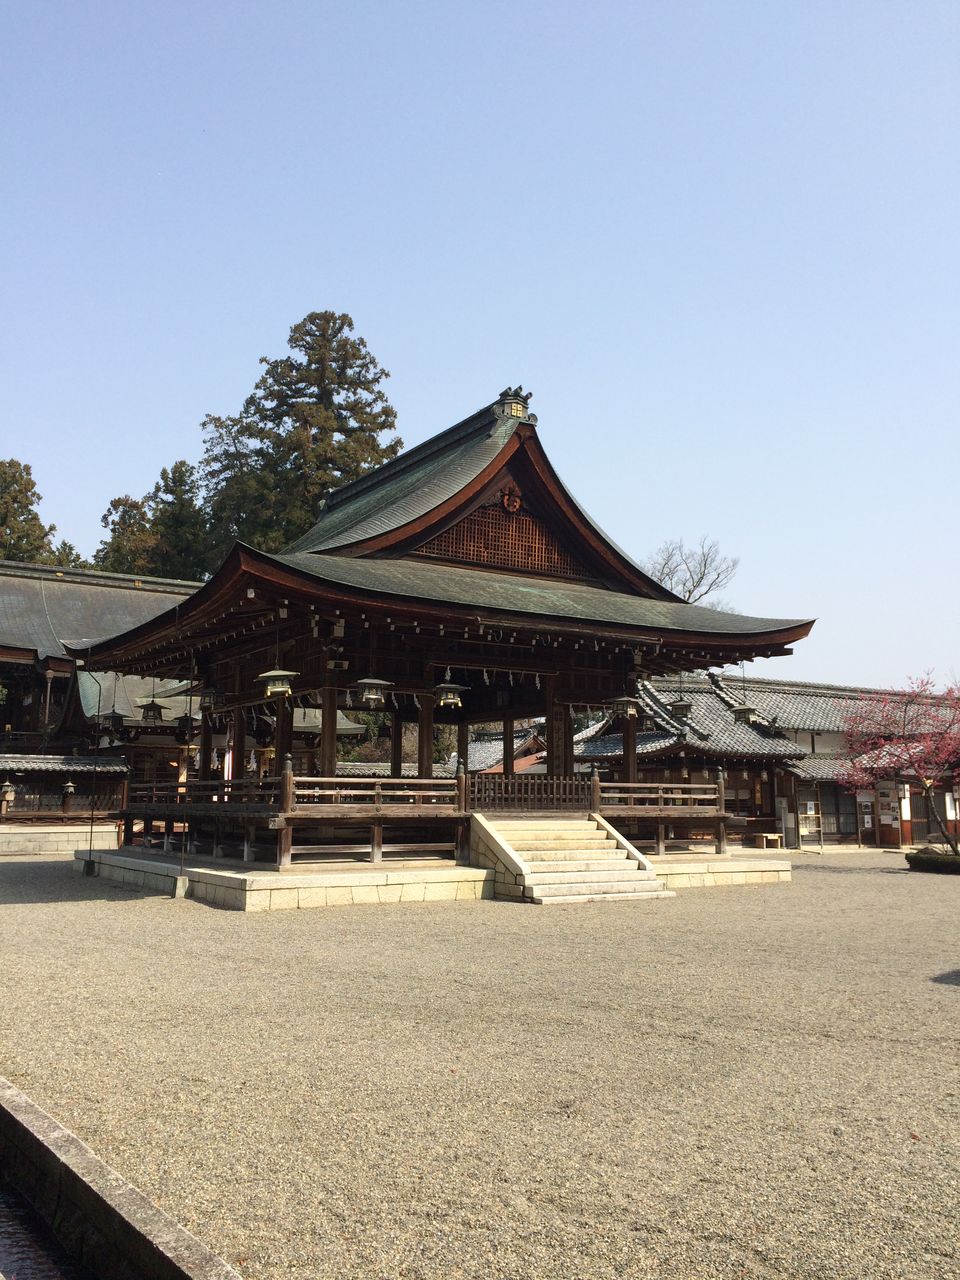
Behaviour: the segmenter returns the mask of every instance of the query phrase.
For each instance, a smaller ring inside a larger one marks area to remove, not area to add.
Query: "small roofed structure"
[[[542,446],[527,392],[508,387],[495,401],[448,430],[329,495],[312,530],[279,555],[237,543],[209,582],[178,606],[91,648],[87,665],[136,675],[199,680],[216,691],[234,742],[243,745],[248,708],[269,708],[276,717],[278,760],[292,753],[294,708],[299,697],[317,701],[324,714],[319,749],[319,781],[336,777],[336,711],[362,710],[382,717],[390,732],[395,817],[462,819],[471,806],[588,807],[587,778],[575,785],[575,715],[635,694],[638,679],[789,653],[791,644],[808,634],[813,621],[739,615],[687,604],[649,576],[592,521],[556,474]],[[501,721],[505,743],[514,744],[516,720],[543,719],[546,778],[525,780],[512,774],[513,750],[505,752],[503,777],[471,773],[457,792],[441,787],[400,804],[403,725],[417,725],[418,780],[434,776],[436,725],[455,726],[459,758],[466,759],[470,725]],[[277,823],[279,861],[289,861],[294,829],[344,811],[343,795],[306,780],[284,784],[295,796],[313,794],[313,807],[283,808],[278,775],[275,802],[290,818]],[[213,724],[205,711],[201,737],[200,782],[209,782]],[[623,753],[630,784],[636,780],[631,720]]]
[[[47,743],[59,719],[75,664],[75,653],[98,640],[144,622],[191,596],[200,584],[196,583],[0,560],[0,724],[5,747],[29,751]]]

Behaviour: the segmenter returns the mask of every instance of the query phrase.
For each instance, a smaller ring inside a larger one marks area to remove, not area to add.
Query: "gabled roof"
[[[564,528],[564,539],[591,568],[591,575],[619,589],[662,600],[677,601],[675,594],[653,579],[607,536],[580,506],[560,479],[545,454],[536,431],[536,416],[525,411],[528,395],[507,390],[493,403],[445,431],[328,495],[315,526],[286,549],[286,554],[327,553],[355,556],[408,554],[470,511],[513,468],[519,468],[534,490],[549,496],[550,518]]]
[[[451,498],[494,461],[514,434],[521,419],[495,415],[493,404],[330,494],[323,504],[315,526],[287,548],[288,552],[329,551],[368,540],[412,522]]]
[[[101,573],[97,571],[0,561],[0,647],[13,660],[26,661],[65,656],[65,645],[78,648],[142,624],[191,595],[200,584],[184,581]]]

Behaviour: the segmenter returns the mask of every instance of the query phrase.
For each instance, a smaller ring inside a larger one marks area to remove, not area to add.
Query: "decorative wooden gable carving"
[[[576,581],[593,580],[595,576],[567,550],[542,519],[525,508],[522,495],[516,485],[510,484],[491,500],[416,548],[413,554],[454,563],[513,570],[521,574],[541,575]]]

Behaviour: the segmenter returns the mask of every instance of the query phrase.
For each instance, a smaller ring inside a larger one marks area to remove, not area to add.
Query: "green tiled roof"
[[[37,658],[64,656],[66,644],[77,648],[135,627],[185,599],[199,584],[163,579],[140,578],[83,570],[0,561],[0,645],[37,652]]]
[[[494,415],[492,405],[331,494],[324,502],[316,525],[288,548],[288,552],[326,551],[380,535],[420,517],[456,494],[494,460],[510,439],[522,419]]]
[[[509,613],[533,615],[543,620],[592,622],[642,628],[658,632],[689,631],[725,637],[778,632],[807,624],[806,620],[758,618],[733,614],[694,605],[647,599],[581,584],[483,570],[460,568],[408,559],[376,560],[301,553],[265,557],[316,579],[382,595]]]

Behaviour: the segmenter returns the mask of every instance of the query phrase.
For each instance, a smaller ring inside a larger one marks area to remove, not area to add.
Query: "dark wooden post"
[[[467,811],[467,803],[466,773],[462,761],[458,761],[456,776],[457,809],[462,813]]]
[[[322,691],[320,770],[321,776],[332,778],[336,776],[337,752],[337,690],[335,686],[325,686]]]
[[[383,856],[383,823],[381,818],[377,818],[371,826],[371,862],[376,863],[382,862]]]
[[[563,716],[563,710],[555,703],[555,678],[547,675],[542,681],[545,698],[546,775],[556,777],[562,768],[562,728],[558,721],[558,715]]]
[[[469,769],[469,750],[470,730],[469,723],[465,721],[460,721],[457,726],[457,747],[458,765],[461,763],[465,771]]]
[[[293,747],[293,707],[292,700],[288,697],[279,697],[276,702],[276,720],[275,745],[276,759],[282,764],[287,755],[292,755]]]
[[[246,761],[246,722],[244,710],[240,708],[233,713],[232,736],[232,775],[233,779],[242,781],[245,775]]]
[[[572,706],[568,704],[561,707],[562,719],[561,735],[562,739],[562,772],[564,776],[574,777],[575,773],[574,734],[575,725]]]
[[[283,758],[283,764],[280,776],[280,818],[283,824],[278,830],[277,847],[277,866],[281,867],[290,865],[292,860],[292,843],[293,831],[290,818],[294,805],[294,781],[292,755],[288,753]]]
[[[69,780],[63,785],[61,806],[63,814],[69,814],[72,809],[73,798],[75,791],[75,784]]]
[[[398,711],[394,711],[391,716],[391,751],[390,776],[396,778],[402,777],[403,737],[404,723]]]
[[[211,714],[209,710],[203,710],[201,714],[201,725],[198,770],[198,781],[205,782],[210,780],[212,769],[212,746],[213,734]]]
[[[601,806],[601,794],[599,773],[595,762],[591,771],[591,810],[594,812],[600,812]]]
[[[502,770],[504,777],[514,777],[514,727],[515,723],[513,718],[505,718],[502,723],[502,745],[503,749]]]
[[[433,774],[434,736],[434,705],[435,699],[433,693],[420,693],[419,698],[420,706],[418,724],[418,776],[424,778],[431,778]]]
[[[623,727],[622,741],[623,745],[623,780],[628,783],[635,783],[637,779],[637,751],[636,747],[637,719],[633,716],[625,716],[622,721]]]

